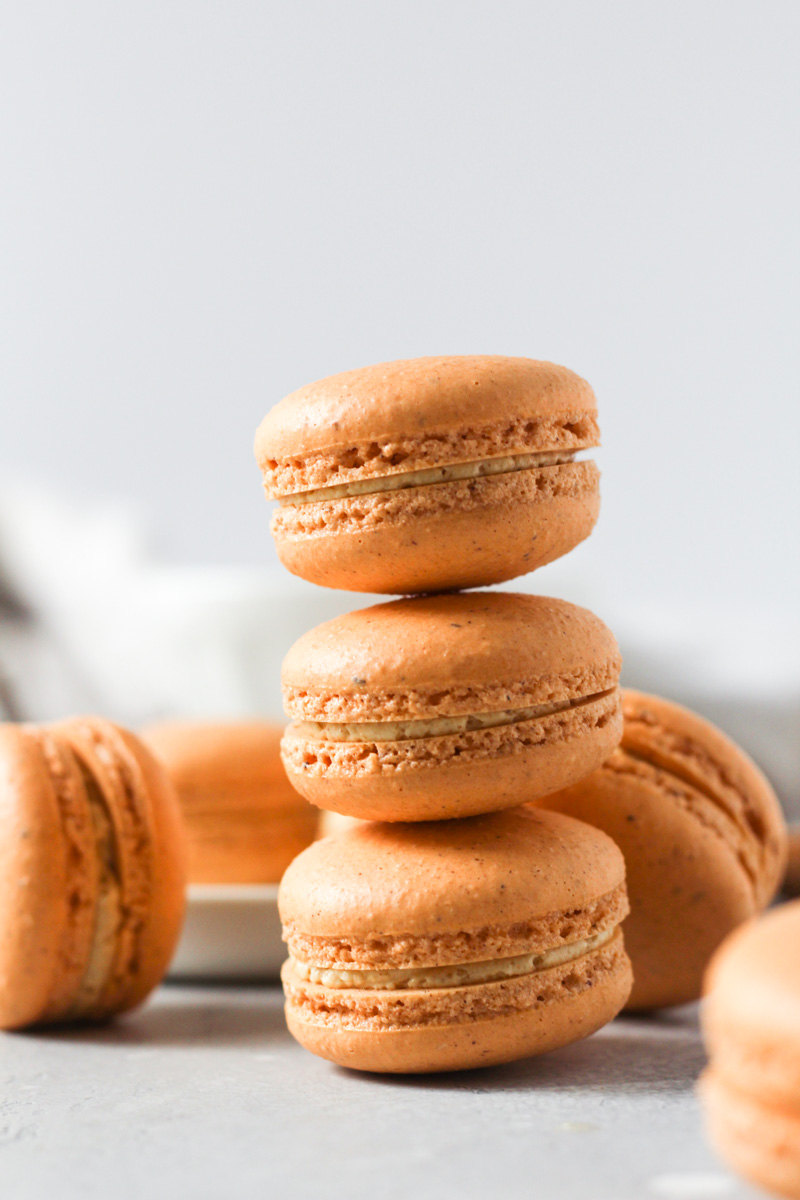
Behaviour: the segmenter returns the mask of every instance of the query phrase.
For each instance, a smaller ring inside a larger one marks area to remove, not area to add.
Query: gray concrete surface
[[[278,988],[199,988],[166,986],[143,1011],[102,1029],[0,1036],[0,1196],[5,1200],[242,1200],[380,1197],[384,1200],[441,1200],[492,1197],[575,1200],[707,1200],[712,1197],[745,1200],[755,1195],[724,1172],[704,1142],[692,1086],[704,1060],[693,1008],[656,1020],[620,1019],[588,1041],[536,1060],[460,1075],[404,1079],[361,1075],[340,1070],[304,1052],[285,1032]]]

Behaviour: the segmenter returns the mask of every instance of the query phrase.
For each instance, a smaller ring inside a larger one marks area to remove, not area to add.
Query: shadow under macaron
[[[352,1071],[341,1067],[335,1069],[343,1076],[367,1080],[374,1084],[448,1092],[489,1093],[495,1091],[515,1092],[550,1091],[612,1092],[618,1095],[654,1094],[691,1095],[706,1060],[699,1030],[696,1003],[647,1016],[627,1015],[618,1018],[587,1039],[545,1054],[494,1067],[426,1075],[385,1075]]]
[[[278,988],[239,988],[235,990],[211,989],[200,998],[182,988],[171,986],[157,992],[159,1003],[150,1003],[124,1016],[99,1024],[77,1023],[34,1028],[13,1032],[9,1036],[89,1044],[116,1050],[121,1046],[136,1047],[219,1050],[223,1052],[237,1046],[246,1046],[257,1049],[281,1040],[290,1041],[283,1014],[282,996]]]

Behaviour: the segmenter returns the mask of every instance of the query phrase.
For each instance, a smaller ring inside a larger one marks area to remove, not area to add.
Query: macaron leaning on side
[[[266,721],[236,722],[172,721],[143,730],[142,737],[164,765],[177,790],[186,830],[190,882],[195,883],[277,883],[291,860],[314,839],[319,813],[290,786],[280,758],[281,727]]]
[[[626,923],[626,943],[634,967],[634,985],[628,1008],[643,1009],[694,1001],[700,994],[703,974],[713,952],[731,930],[767,906],[779,886],[786,858],[786,830],[779,803],[768,781],[745,753],[716,727],[689,710],[661,698],[623,689],[624,730],[621,744],[593,774],[542,801],[544,807],[574,816],[604,830],[620,847],[626,859],[631,914]]]
[[[478,592],[400,600],[350,613],[310,631],[295,644],[284,661],[282,675],[285,709],[293,719],[283,736],[282,753],[289,780],[314,805],[359,818],[405,821],[449,819],[512,807],[572,783],[600,765],[618,743],[623,729],[618,684],[620,657],[613,635],[595,615],[563,601],[527,595]]]
[[[290,955],[282,973],[289,1030],[308,1050],[343,1066],[378,1072],[431,1072],[491,1065],[549,1051],[587,1036],[617,1015],[629,992],[632,979],[619,926],[627,911],[622,855],[601,832],[557,814],[517,809],[458,821],[396,825],[369,823],[315,843],[295,860],[282,879],[278,902]]]
[[[403,594],[482,586],[519,576],[561,556],[590,534],[599,510],[599,474],[593,461],[575,461],[576,453],[599,444],[595,399],[589,384],[565,368],[529,359],[494,356],[455,356],[389,362],[336,375],[307,386],[285,398],[267,414],[256,435],[255,450],[267,497],[280,500],[271,525],[281,562],[293,573],[320,585],[361,592]]]
[[[0,727],[0,805],[3,811],[0,851],[0,1028],[21,1028],[32,1024],[102,1019],[139,1005],[163,977],[176,944],[183,919],[185,882],[183,837],[175,794],[161,767],[133,734],[98,718],[79,718],[48,728],[8,725]]]
[[[710,1138],[728,1164],[759,1187],[790,1200],[800,1199],[800,900],[777,908],[733,932],[715,956],[706,978],[702,1022],[710,1063],[699,1084]]]

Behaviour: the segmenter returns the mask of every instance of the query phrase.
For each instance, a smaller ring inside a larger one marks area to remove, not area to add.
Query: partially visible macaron
[[[699,997],[703,973],[713,952],[732,929],[767,906],[780,884],[786,857],[786,830],[779,803],[768,781],[740,747],[698,714],[658,697],[623,689],[624,730],[621,744],[597,771],[541,802],[549,809],[569,814],[603,829],[620,847],[626,859],[631,914],[626,923],[626,944],[634,967],[634,984],[628,1008],[643,1009],[679,1004]]]
[[[800,896],[800,825],[792,825],[789,830],[789,845],[787,865],[783,883],[783,891],[790,896]]]
[[[267,495],[281,502],[271,523],[280,559],[291,572],[316,584],[359,592],[404,594],[483,586],[522,575],[566,553],[591,533],[599,510],[599,473],[593,461],[575,461],[576,453],[599,444],[595,396],[587,383],[566,368],[530,359],[495,356],[451,356],[389,362],[328,377],[289,395],[270,411],[258,429],[254,447]]]
[[[731,935],[713,959],[706,981],[702,1020],[710,1064],[698,1085],[712,1142],[729,1165],[759,1187],[790,1200],[800,1199],[800,900],[778,907],[759,920],[750,922]]]
[[[310,631],[295,644],[284,661],[282,674],[285,708],[293,720],[283,736],[282,753],[289,780],[314,805],[354,817],[393,821],[439,820],[504,809],[544,795],[581,778],[606,759],[621,737],[622,723],[618,681],[621,660],[613,635],[594,614],[560,600],[526,595],[476,592],[400,600],[347,614]]]
[[[433,1072],[496,1064],[551,1050],[589,1035],[613,1018],[627,998],[632,980],[619,926],[627,911],[623,858],[610,839],[597,830],[557,814],[520,809],[457,821],[398,825],[369,823],[315,843],[290,865],[280,887],[279,905],[290,956],[282,972],[289,1030],[306,1049],[343,1066],[378,1072]]]
[[[9,1029],[43,1023],[104,1019],[140,1004],[162,979],[175,948],[183,921],[185,882],[183,838],[176,796],[167,776],[144,745],[130,733],[100,718],[78,718],[50,727],[0,725],[0,803],[4,817],[0,834],[0,1028]]]
[[[188,721],[164,723],[144,730],[142,736],[166,768],[177,790],[186,830],[189,880],[193,883],[277,883],[292,859],[314,839],[319,813],[290,786],[280,759],[281,727],[265,721],[241,722],[212,722]]]

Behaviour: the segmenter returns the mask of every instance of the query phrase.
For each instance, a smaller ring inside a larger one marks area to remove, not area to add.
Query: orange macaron
[[[734,932],[714,957],[706,981],[702,1020],[710,1063],[699,1084],[711,1141],[729,1164],[758,1187],[791,1200],[800,1200],[800,900],[777,908]]]
[[[0,1028],[11,1029],[42,1023],[104,1019],[140,1004],[164,976],[183,923],[185,883],[184,846],[177,799],[168,777],[144,745],[130,733],[100,718],[78,718],[50,727],[0,725],[0,802],[4,816],[0,840]]]
[[[800,896],[800,825],[795,824],[789,828],[789,846],[787,864],[783,884],[783,891],[790,896]]]
[[[519,809],[456,821],[407,824],[368,823],[315,843],[292,863],[281,882],[279,906],[290,957],[282,972],[289,1030],[308,1050],[343,1066],[378,1072],[434,1072],[490,1065],[545,1052],[586,1037],[613,1018],[627,1000],[632,978],[619,926],[627,912],[623,856],[606,835],[568,817],[530,809]]]
[[[696,999],[700,994],[703,973],[714,950],[732,929],[767,906],[780,884],[786,858],[786,830],[779,803],[766,778],[738,745],[702,717],[668,700],[623,689],[624,730],[621,744],[598,770],[542,802],[547,807],[591,823],[610,835],[625,854],[631,913],[625,925],[626,943],[634,967],[634,986],[628,1007],[640,1009],[672,1005]]]
[[[319,813],[290,786],[280,758],[281,727],[265,721],[237,722],[183,722],[168,722],[148,729],[142,735],[162,762],[176,787],[186,829],[189,877],[192,883],[278,883],[286,865],[314,839]]]
[[[612,633],[594,614],[560,600],[508,593],[474,592],[399,600],[347,614],[309,631],[289,651],[281,671],[286,712],[293,718],[283,737],[282,753],[290,783],[314,805],[350,816],[387,821],[440,820],[509,808],[575,782],[605,761],[622,736],[622,720],[618,681],[621,659]]]
[[[587,383],[566,368],[530,359],[495,356],[455,356],[396,361],[335,375],[307,386],[285,398],[267,414],[256,433],[255,452],[267,496],[280,502],[271,525],[280,559],[291,572],[319,585],[366,593],[408,594],[487,585],[522,575],[566,553],[591,533],[599,511],[599,473],[593,461],[575,461],[575,454],[599,444],[595,396]]]

